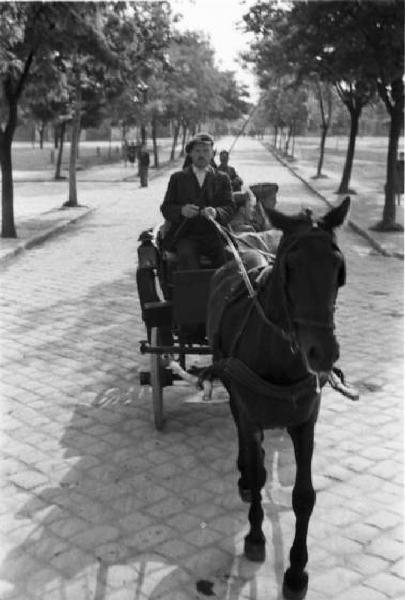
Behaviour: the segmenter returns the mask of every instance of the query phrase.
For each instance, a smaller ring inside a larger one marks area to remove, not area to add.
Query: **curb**
[[[0,265],[3,265],[25,251],[36,246],[57,235],[66,229],[71,225],[83,219],[96,210],[98,207],[90,208],[78,215],[64,222],[54,226],[49,227],[43,231],[23,241],[13,248],[4,251],[4,254],[0,258]],[[176,167],[178,162],[185,160],[181,158],[173,161],[165,161],[156,168],[149,172],[149,180],[153,180],[161,174]],[[132,183],[136,181],[139,175],[130,175],[130,176],[116,181],[127,181]],[[61,210],[59,207],[53,210]]]
[[[350,227],[358,234],[367,240],[374,250],[386,257],[393,257],[404,261],[404,254],[399,252],[393,252],[391,253],[386,250],[363,228],[356,223],[356,222],[349,218],[347,222]],[[272,148],[263,144],[266,150],[270,152],[273,156],[297,178],[314,194],[327,204],[331,209],[333,205],[326,197],[313,187],[310,183],[294,170],[292,166],[278,155]]]
[[[95,208],[88,208],[87,210],[76,216],[69,219],[64,222],[54,226],[49,227],[40,233],[31,237],[22,242],[14,248],[4,252],[3,256],[0,256],[0,264],[5,263],[29,249],[41,244],[55,235],[59,234],[73,224],[85,218],[97,209]]]

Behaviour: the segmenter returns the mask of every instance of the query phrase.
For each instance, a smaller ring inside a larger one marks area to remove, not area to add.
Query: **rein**
[[[298,345],[293,328],[289,321],[289,331],[286,331],[267,317],[258,299],[257,294],[252,285],[247,272],[240,255],[234,238],[221,226],[213,219],[209,218],[209,219],[229,245],[238,267],[239,272],[246,287],[253,304],[262,320],[265,324],[273,329],[280,337],[289,342],[292,352],[295,353],[298,351]],[[240,330],[240,336],[248,319],[250,315],[250,311],[248,311],[244,320],[243,326]]]

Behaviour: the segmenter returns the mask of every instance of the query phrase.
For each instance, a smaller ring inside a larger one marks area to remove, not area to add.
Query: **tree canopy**
[[[298,84],[315,75],[321,81],[333,84],[351,117],[351,128],[345,166],[339,191],[347,191],[349,182],[359,118],[363,107],[373,99],[377,92],[384,102],[391,117],[390,141],[387,159],[387,174],[384,219],[384,228],[394,227],[395,211],[394,187],[395,165],[399,134],[403,123],[404,75],[404,5],[402,0],[368,0],[294,1],[287,5],[276,2],[265,2],[260,0],[251,7],[244,17],[247,31],[254,33],[255,41],[250,52],[244,56],[247,61],[254,64],[261,86],[265,89],[287,76],[295,80]]]

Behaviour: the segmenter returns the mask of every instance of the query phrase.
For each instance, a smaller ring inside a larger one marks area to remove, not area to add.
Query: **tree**
[[[387,176],[383,220],[378,226],[384,229],[396,228],[394,191],[395,165],[399,133],[403,124],[404,89],[403,83],[404,63],[404,42],[403,38],[404,6],[401,0],[348,1],[332,1],[294,2],[286,9],[274,9],[275,5],[264,2],[257,2],[245,17],[248,29],[258,35],[258,41],[253,51],[258,51],[257,65],[265,66],[264,72],[270,68],[295,70],[299,79],[317,73],[321,80],[333,83],[350,114],[351,128],[345,165],[338,192],[347,192],[349,184],[359,119],[363,107],[373,101],[377,91],[383,100],[391,117],[390,139],[387,160]]]
[[[70,51],[74,54],[79,46],[83,52],[103,52],[105,59],[108,55],[105,42],[98,30],[98,12],[102,5],[89,3],[49,2],[31,2],[27,3],[12,2],[0,4],[0,156],[2,175],[2,237],[17,237],[14,220],[11,146],[18,119],[18,107],[27,84],[32,66],[36,60],[45,60],[57,51]]]
[[[214,65],[214,52],[208,40],[201,33],[187,31],[181,34],[177,32],[173,37],[169,50],[169,67],[165,72],[166,93],[164,111],[162,117],[173,124],[173,137],[171,159],[175,159],[175,152],[178,141],[181,136],[181,147],[180,156],[184,154],[185,143],[188,134],[193,135],[204,124],[215,119],[232,120],[238,118],[247,111],[248,105],[245,99],[248,95],[245,87],[237,83],[233,71],[221,71]]]
[[[399,137],[404,124],[404,4],[401,0],[390,0],[370,3],[356,2],[357,13],[354,17],[358,20],[360,33],[364,40],[367,53],[367,62],[366,66],[369,74],[376,82],[378,93],[384,104],[390,117],[390,123],[385,190],[385,199],[382,220],[373,226],[375,230],[391,231],[402,230],[402,226],[395,221],[396,217],[395,192],[396,170]]]
[[[120,92],[115,94],[112,104],[113,122],[121,123],[124,140],[129,127],[140,124],[142,141],[146,143],[148,122],[152,120],[156,121],[162,102],[162,86],[156,83],[158,79],[163,80],[165,70],[168,65],[168,49],[172,35],[172,17],[169,2],[159,2],[147,1],[142,3],[116,4],[114,12],[110,16],[105,28],[105,33],[112,41],[117,54],[120,58],[119,70],[116,75],[115,88]]]

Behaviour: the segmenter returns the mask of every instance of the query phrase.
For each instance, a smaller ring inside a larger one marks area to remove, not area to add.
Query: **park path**
[[[242,557],[243,538],[247,529],[247,510],[236,494],[236,438],[227,405],[205,406],[183,403],[193,393],[187,388],[165,391],[167,422],[164,433],[154,431],[149,388],[140,389],[136,372],[143,363],[138,351],[138,340],[144,337],[135,283],[137,237],[142,229],[159,222],[158,211],[168,180],[167,172],[153,179],[146,190],[124,182],[94,184],[91,193],[101,197],[97,210],[55,238],[11,260],[2,269],[2,399],[1,442],[2,460],[0,524],[0,599],[7,600],[200,600],[211,592],[221,600],[277,600],[293,532],[291,493],[294,473],[291,443],[283,430],[267,432],[265,443],[268,478],[264,494],[267,558],[263,566],[250,563]],[[326,388],[316,434],[314,484],[319,493],[309,532],[310,588],[306,600],[398,600],[404,596],[402,477],[402,316],[403,263],[377,254],[349,229],[342,229],[338,239],[347,259],[348,279],[338,301],[337,328],[341,346],[341,366],[363,395],[355,404]],[[241,139],[233,150],[233,163],[246,181],[276,181],[280,187],[278,208],[291,212],[305,204],[322,213],[326,207],[254,140]]]

